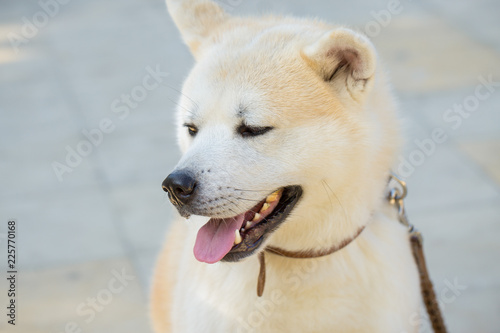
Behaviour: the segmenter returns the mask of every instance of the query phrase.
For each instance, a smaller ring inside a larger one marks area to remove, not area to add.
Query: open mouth
[[[269,195],[250,210],[233,217],[221,219],[212,218],[199,230],[194,249],[194,253],[197,260],[208,263],[214,263],[220,261],[235,262],[253,254],[267,238],[272,233],[283,223],[302,195],[302,188],[299,186],[288,186],[277,190]]]

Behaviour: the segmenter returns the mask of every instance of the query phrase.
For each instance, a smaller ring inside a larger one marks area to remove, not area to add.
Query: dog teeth
[[[256,213],[252,221],[256,221],[260,219],[261,217],[262,216],[258,213]]]
[[[261,213],[265,211],[270,207],[269,203],[265,202],[260,211]]]
[[[278,197],[280,190],[276,191],[268,196],[267,195],[266,202],[266,203],[270,203],[276,201]]]
[[[235,237],[234,244],[236,245],[242,242],[242,238],[238,229],[236,229],[235,232]]]
[[[250,229],[252,227],[253,223],[249,221],[247,221],[245,225],[245,229]]]

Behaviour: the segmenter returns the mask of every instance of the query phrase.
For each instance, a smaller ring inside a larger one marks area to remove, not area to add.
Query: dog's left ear
[[[344,28],[340,28],[329,32],[324,35],[317,41],[302,50],[302,55],[308,64],[327,82],[331,83],[334,88],[340,92],[348,91],[353,99],[357,100],[362,99],[363,95],[368,91],[375,73],[376,56],[374,47],[366,37],[349,29]]]
[[[181,33],[183,39],[190,49],[195,58],[199,58],[201,51],[201,46],[217,28],[229,19],[229,15],[225,13],[223,9],[213,1],[207,0],[166,0],[168,10],[170,14]]]

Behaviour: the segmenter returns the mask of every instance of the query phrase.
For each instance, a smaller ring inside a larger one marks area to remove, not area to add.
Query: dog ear
[[[302,56],[306,61],[326,82],[330,82],[336,89],[345,91],[346,87],[352,98],[359,100],[369,88],[375,73],[375,66],[376,60],[375,49],[369,40],[364,36],[346,28],[339,28],[325,34],[316,42],[306,47],[302,50]]]
[[[181,33],[183,39],[190,49],[196,59],[200,54],[200,45],[212,34],[214,30],[227,20],[229,17],[219,5],[212,1],[206,0],[166,0],[168,10],[170,14]]]

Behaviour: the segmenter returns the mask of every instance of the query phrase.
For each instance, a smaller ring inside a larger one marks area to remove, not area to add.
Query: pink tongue
[[[204,262],[212,264],[217,262],[223,258],[231,249],[233,247],[235,236],[235,231],[241,228],[244,220],[245,214],[241,214],[235,217],[224,219],[211,219],[199,230],[194,248],[194,255],[198,261]]]

